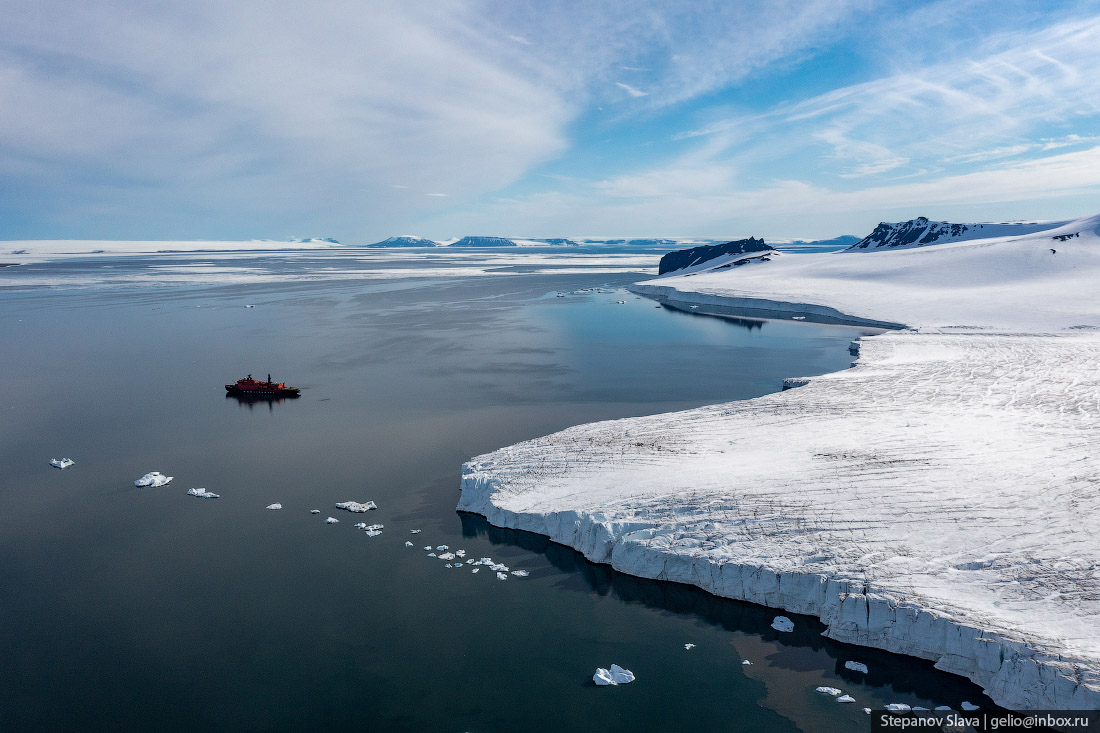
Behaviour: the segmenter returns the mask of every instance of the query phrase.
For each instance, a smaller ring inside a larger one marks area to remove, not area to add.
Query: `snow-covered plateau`
[[[1100,503],[1100,216],[1016,236],[950,241],[915,248],[776,255],[734,266],[728,258],[702,271],[658,278],[633,287],[671,304],[728,305],[906,324],[910,329],[861,339],[854,368],[809,379],[804,386],[763,397],[667,414],[582,425],[476,457],[464,465],[459,509],[483,514],[493,524],[536,532],[632,575],[693,584],[716,594],[821,618],[831,638],[935,661],[937,667],[978,682],[996,703],[1011,709],[1097,709],[1100,703],[1100,540],[1092,525]]]

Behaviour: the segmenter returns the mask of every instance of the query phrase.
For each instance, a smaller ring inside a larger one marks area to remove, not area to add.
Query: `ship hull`
[[[271,397],[296,397],[300,396],[300,388],[286,387],[265,389],[243,389],[235,385],[230,385],[226,384],[225,388],[228,394],[233,396],[242,397],[262,398]]]

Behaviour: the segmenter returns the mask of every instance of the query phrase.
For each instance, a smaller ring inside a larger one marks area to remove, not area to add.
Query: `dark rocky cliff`
[[[671,252],[663,256],[659,264],[659,274],[664,274],[689,267],[695,266],[718,257],[725,255],[767,251],[771,248],[762,239],[750,238],[713,245],[707,245]]]

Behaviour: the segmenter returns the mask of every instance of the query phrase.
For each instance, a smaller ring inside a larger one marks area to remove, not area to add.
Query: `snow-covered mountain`
[[[931,221],[923,216],[904,222],[881,222],[870,235],[849,247],[848,251],[909,248],[941,243],[996,237],[1019,236],[1057,227],[1069,223],[1065,221],[1044,221],[989,223],[953,223],[942,221]]]
[[[367,245],[366,247],[376,248],[391,247],[434,247],[439,246],[435,241],[421,237],[408,235],[398,236],[390,237],[382,241]]]
[[[515,241],[503,237],[487,236],[466,236],[449,245],[451,247],[513,247],[518,246]]]
[[[659,275],[676,271],[680,271],[722,258],[728,259],[727,255],[739,255],[751,252],[765,252],[771,249],[763,239],[750,238],[713,245],[705,245],[688,249],[671,252],[662,257],[659,264]]]

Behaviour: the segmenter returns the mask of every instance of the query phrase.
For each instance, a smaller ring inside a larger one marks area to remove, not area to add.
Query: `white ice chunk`
[[[445,545],[441,545],[436,547],[437,552],[438,551],[445,551],[449,549],[449,546]]]
[[[450,563],[446,563],[444,567],[447,568],[452,568],[452,564]]]
[[[309,511],[312,514],[319,514],[321,510],[317,509],[313,509]]]
[[[404,545],[407,547],[413,547],[413,543],[409,541],[405,541]]]
[[[426,556],[431,557],[435,557],[437,556],[436,553],[432,552],[431,552]]]
[[[864,713],[870,715],[872,711],[872,709],[868,707],[863,708],[863,710]]]
[[[816,688],[816,692],[817,692],[834,696],[840,695],[843,692],[839,689],[834,687],[826,686],[820,686]]]
[[[335,518],[330,516],[331,517],[328,517],[324,520],[326,524],[334,524],[339,522],[339,520]]]
[[[968,701],[964,701],[960,704],[963,711],[975,711],[979,709],[979,706],[973,704]]]
[[[420,529],[414,529],[410,530],[411,535],[412,534],[418,534],[422,532],[422,530]]]
[[[348,500],[350,501],[336,503],[335,507],[355,513],[363,513],[377,508],[375,502],[371,501],[363,503]]]
[[[384,529],[384,525],[380,524],[374,524],[364,527],[369,531],[380,531]]]
[[[866,674],[868,673],[868,669],[866,665],[862,663],[853,661],[846,661],[844,665],[846,669]]]
[[[480,570],[480,568],[476,568],[476,567],[471,570],[471,573],[478,573]]]
[[[461,562],[456,562],[455,564],[454,562],[454,567],[458,568],[463,566],[463,563]]]
[[[836,702],[841,703],[854,703],[856,699],[849,695],[845,694],[836,698]]]
[[[466,552],[465,550],[461,549],[455,551],[455,555],[459,557],[465,557],[467,553]]]
[[[353,528],[362,529],[366,529],[367,525],[364,523],[356,523]]]
[[[492,564],[490,567],[491,570],[498,572],[502,572],[506,573],[510,570],[508,567],[502,564]]]
[[[428,551],[432,550],[431,546],[425,546],[424,545],[423,550]]]
[[[451,560],[455,559],[454,553],[444,552],[438,555],[439,559],[446,560]]]
[[[907,712],[911,710],[910,705],[899,703],[886,704],[885,708],[887,711],[898,712]]]
[[[66,458],[58,459],[54,458],[49,461],[50,465],[55,467],[59,469],[64,469],[71,466],[75,463],[71,458]]]
[[[625,684],[635,681],[635,675],[629,670],[623,668],[616,664],[612,664],[609,670],[611,679],[613,684]]]
[[[204,488],[192,488],[187,491],[188,495],[194,496],[200,498],[220,498],[220,495],[208,491]]]
[[[507,573],[501,572],[497,572],[496,575],[498,579],[503,581],[508,579],[508,577]]]
[[[933,710],[940,711],[950,711],[953,709],[949,706],[938,706]]]
[[[689,650],[697,646],[693,643],[685,643],[684,646],[685,650]]]
[[[158,487],[163,486],[171,482],[174,477],[166,476],[156,471],[154,471],[146,474],[134,482],[135,486],[142,487]]]
[[[281,510],[283,507],[281,503],[274,503],[267,506],[266,509],[271,510]]]
[[[744,660],[740,663],[744,666],[750,666],[752,665],[751,661],[747,660]]]
[[[529,577],[529,572],[525,570],[517,570],[511,571],[511,575],[519,577]]]
[[[794,629],[794,624],[787,616],[776,616],[771,624],[771,628],[781,632],[792,632]]]

